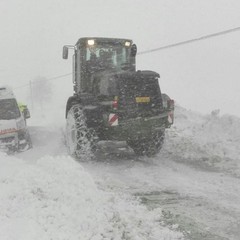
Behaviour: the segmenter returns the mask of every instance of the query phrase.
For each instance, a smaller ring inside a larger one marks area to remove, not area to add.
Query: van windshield
[[[6,120],[15,119],[20,117],[20,112],[17,103],[15,99],[3,99],[1,100],[0,101],[0,120]]]

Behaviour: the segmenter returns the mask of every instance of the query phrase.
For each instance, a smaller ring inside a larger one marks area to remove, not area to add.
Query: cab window
[[[21,116],[20,111],[18,107],[17,103],[15,99],[3,99],[1,100],[0,101],[0,119],[3,120],[9,120],[19,118]]]

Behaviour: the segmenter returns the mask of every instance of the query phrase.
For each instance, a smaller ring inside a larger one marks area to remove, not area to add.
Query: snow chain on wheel
[[[134,141],[134,140],[128,142],[128,144],[134,151],[136,155],[141,156],[146,156],[150,157],[156,155],[161,149],[164,141],[165,133],[164,131],[158,131],[160,132],[153,133],[151,139],[138,140]]]
[[[146,156],[150,156],[149,157],[156,155],[161,149],[164,142],[165,135],[165,131],[160,131],[158,132],[157,132],[152,135],[152,139],[149,142],[147,146],[146,152]]]
[[[93,132],[92,130],[87,128],[86,122],[86,118],[84,114],[83,110],[80,105],[76,105],[72,106],[67,115],[66,133],[66,137],[68,150],[70,154],[71,155],[79,159],[87,158],[92,157],[93,136]]]

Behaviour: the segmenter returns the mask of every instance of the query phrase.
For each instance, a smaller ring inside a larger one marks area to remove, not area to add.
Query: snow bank
[[[0,239],[9,240],[21,239],[28,240],[40,240],[59,239],[70,240],[79,239],[85,240],[90,239],[94,240],[107,239],[128,239],[136,240],[144,239],[148,240],[175,239],[183,239],[182,234],[161,226],[161,210],[156,208],[153,212],[148,210],[132,197],[108,193],[98,189],[90,176],[81,166],[81,165],[69,157],[52,157],[48,156],[41,158],[35,164],[30,164],[14,157],[8,156],[0,152],[0,233]]]
[[[212,113],[208,115],[202,115],[185,109],[177,105],[175,113],[175,122],[173,127],[168,130],[167,140],[165,141],[164,151],[179,158],[180,155],[182,158],[177,160],[182,161],[187,161],[190,163],[201,165],[212,166],[221,170],[226,170],[235,175],[240,176],[240,124],[240,120],[238,117],[227,115],[220,116],[219,110],[212,111]]]

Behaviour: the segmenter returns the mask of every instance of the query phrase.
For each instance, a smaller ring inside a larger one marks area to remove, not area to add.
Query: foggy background
[[[51,89],[52,99],[60,106],[65,106],[67,99],[72,93],[72,83],[71,74],[64,77],[58,77],[66,74],[70,74],[72,69],[71,56],[68,61],[62,59],[62,46],[66,44],[75,44],[80,37],[105,37],[130,38],[136,43],[140,52],[234,28],[240,27],[240,2],[236,0],[210,0],[206,1],[192,0],[179,1],[175,0],[131,0],[94,0],[90,1],[76,0],[26,0],[22,1],[12,0],[0,0],[0,27],[1,31],[0,44],[1,51],[0,64],[0,85],[8,85],[12,87],[19,100],[25,102],[31,107],[30,84],[37,79],[43,78],[49,83],[45,87]],[[226,113],[240,116],[240,82],[240,31],[193,43],[147,54],[137,56],[137,69],[157,71],[161,76],[160,82],[162,91],[171,96],[177,103],[186,108],[203,113],[209,113],[215,109],[221,109],[220,113]]]

